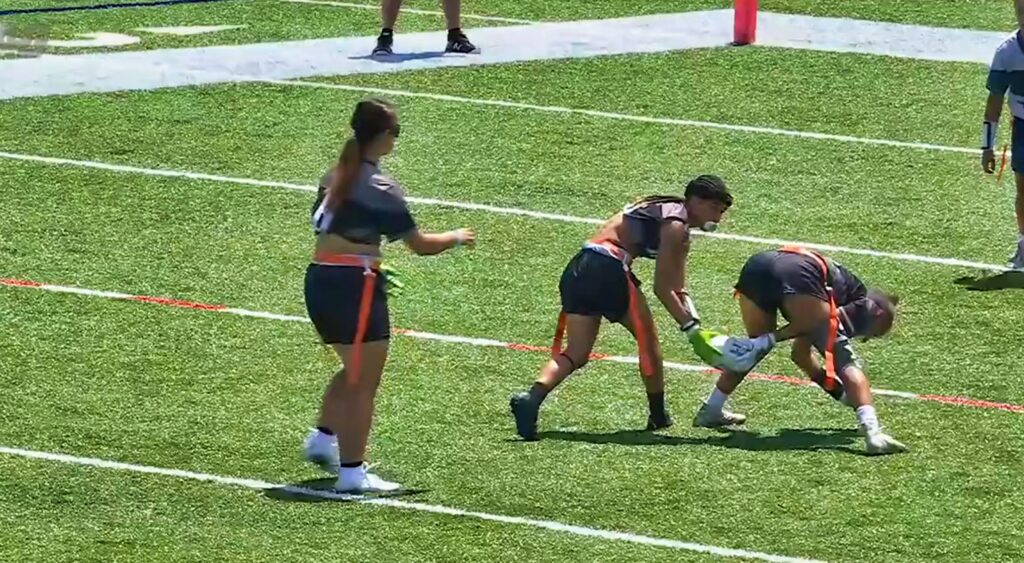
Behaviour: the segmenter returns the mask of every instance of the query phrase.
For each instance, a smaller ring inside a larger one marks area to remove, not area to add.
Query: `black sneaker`
[[[481,50],[469,41],[468,37],[463,32],[459,32],[454,34],[450,34],[445,52],[448,53],[471,54],[480,54]]]
[[[513,396],[510,401],[510,408],[515,420],[517,434],[525,440],[532,441],[537,439],[537,422],[539,411],[539,405],[532,400],[527,392],[523,392]]]
[[[665,429],[670,427],[674,424],[671,418],[666,412],[663,416],[656,417],[653,415],[649,415],[646,431],[651,431]]]
[[[383,33],[378,36],[376,47],[372,51],[371,56],[376,57],[382,57],[391,56],[394,54],[392,50],[394,38],[393,34],[385,34]]]

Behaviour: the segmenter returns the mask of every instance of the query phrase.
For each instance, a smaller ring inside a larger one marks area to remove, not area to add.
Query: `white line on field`
[[[379,12],[381,8],[380,5],[319,0],[280,0],[283,2],[302,4],[316,5],[369,10]],[[532,24],[543,23],[538,21],[492,16],[484,16],[462,13],[459,18],[464,19],[525,24]],[[400,12],[421,15],[439,16],[444,17],[444,12],[407,8],[401,8]]]
[[[0,158],[49,164],[81,167],[116,172],[237,184],[254,186],[279,188],[298,191],[315,192],[317,188],[313,186],[284,182],[259,180],[192,172],[155,169],[88,161],[4,152],[0,152]],[[799,245],[822,251],[842,253],[958,267],[965,267],[998,272],[1007,270],[1002,266],[952,258],[932,257],[906,253],[897,253],[824,244],[757,237],[725,233],[708,233],[694,231],[699,235],[717,239],[737,241],[770,246]],[[573,223],[600,225],[605,221],[599,219],[464,202],[460,202],[430,198],[408,197],[408,201],[418,204],[431,205]]]
[[[386,95],[390,96],[419,98],[476,105],[530,110],[543,112],[582,115],[591,117],[669,125],[706,128],[739,132],[767,134],[809,139],[864,144],[977,155],[981,153],[980,149],[884,139],[756,126],[729,124],[686,119],[643,116],[639,115],[557,106],[549,106],[501,100],[481,99],[442,94],[428,93],[300,80],[254,79],[250,81],[265,83],[330,89]]]
[[[307,317],[220,306],[156,297],[139,296],[125,293],[39,283],[0,278],[0,286],[28,288],[51,292],[66,293],[119,300],[127,300],[220,313],[271,320],[306,323],[310,322]],[[475,346],[500,348],[509,350],[544,351],[544,347],[520,344],[513,344],[493,339],[441,334],[405,329],[396,329],[396,334],[418,339]],[[707,366],[680,363],[665,360],[664,366],[668,369],[686,372],[711,372]],[[765,380],[804,385],[809,383],[804,379],[778,375],[752,374],[753,379]],[[921,395],[916,393],[873,388],[873,394],[913,400],[923,399]],[[595,355],[594,360],[639,365],[639,359],[635,356]],[[1021,410],[1017,405],[1008,405],[1015,412]],[[967,401],[976,402],[972,398]]]
[[[352,503],[462,517],[501,523],[525,526],[580,536],[709,554],[723,557],[752,559],[780,563],[815,563],[815,560],[777,555],[740,549],[735,549],[580,526],[553,521],[472,511],[444,506],[404,501],[387,498],[372,498],[290,485],[276,484],[260,480],[223,476],[212,474],[126,463],[108,460],[0,446],[0,453],[18,457],[100,468],[172,477],[264,491],[278,489],[294,494],[299,494],[332,500],[348,501]]]

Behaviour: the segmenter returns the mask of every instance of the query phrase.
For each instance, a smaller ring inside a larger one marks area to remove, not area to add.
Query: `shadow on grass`
[[[320,478],[307,480],[296,484],[264,490],[264,495],[269,499],[286,502],[297,502],[312,503],[329,502],[334,503],[343,502],[363,502],[375,499],[388,499],[409,496],[428,492],[424,489],[405,489],[389,493],[368,494],[364,495],[340,493],[333,490],[335,478]]]
[[[784,429],[773,435],[764,435],[744,430],[722,430],[720,436],[702,438],[688,437],[666,436],[644,431],[626,430],[609,433],[596,433],[551,431],[539,433],[540,439],[546,439],[597,444],[613,444],[631,446],[705,446],[738,449],[750,451],[809,451],[832,450],[861,455],[863,451],[858,447],[852,447],[859,439],[858,433],[851,429],[833,429],[812,428],[808,429]]]
[[[967,276],[956,279],[954,283],[961,286],[970,291],[994,291],[1010,289],[1024,289],[1024,272],[1020,271],[1008,271],[990,276],[984,276],[976,278]]]
[[[444,57],[446,53],[442,51],[426,51],[428,52],[410,53],[398,53],[391,55],[369,55],[350,57],[350,60],[371,60],[379,63],[388,64],[396,64],[408,61],[417,60],[426,60]]]

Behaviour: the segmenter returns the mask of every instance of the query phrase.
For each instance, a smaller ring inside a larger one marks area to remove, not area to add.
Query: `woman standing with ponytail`
[[[305,277],[305,298],[308,314],[324,343],[331,345],[345,366],[333,376],[324,394],[317,424],[305,442],[305,458],[338,476],[336,490],[350,492],[384,492],[401,488],[367,471],[365,453],[373,416],[376,392],[388,356],[390,325],[385,276],[380,271],[381,246],[384,241],[402,240],[417,255],[434,255],[475,240],[473,232],[466,229],[437,234],[419,232],[398,184],[378,167],[380,158],[392,152],[401,128],[393,104],[376,98],[358,102],[351,120],[353,136],[346,142],[338,162],[323,178],[312,218],[316,239],[314,254]]]

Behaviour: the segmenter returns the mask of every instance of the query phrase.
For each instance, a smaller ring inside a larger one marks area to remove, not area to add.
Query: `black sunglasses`
[[[399,138],[401,130],[400,124],[396,123],[393,127],[388,130],[388,133],[395,138]]]

